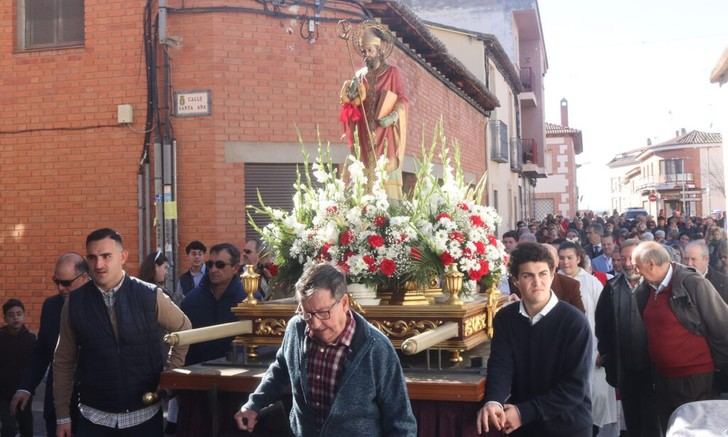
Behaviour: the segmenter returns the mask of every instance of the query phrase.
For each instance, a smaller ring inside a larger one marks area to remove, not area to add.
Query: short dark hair
[[[14,307],[20,307],[23,311],[24,313],[25,309],[23,304],[19,299],[15,298],[11,298],[6,301],[3,305],[3,314],[6,315],[9,310]]]
[[[527,242],[519,243],[519,244],[516,248],[510,255],[510,262],[509,271],[512,277],[518,277],[520,266],[528,262],[546,262],[550,271],[553,271],[555,267],[554,259],[548,249],[537,243]]]
[[[240,260],[240,250],[234,245],[230,243],[219,243],[211,247],[210,252],[211,254],[220,252],[224,250],[230,255],[230,262],[234,265],[239,264]]]
[[[589,231],[596,233],[598,233],[600,236],[604,234],[604,230],[602,225],[598,223],[594,223],[589,225]]]
[[[101,228],[95,230],[89,234],[86,239],[86,246],[90,243],[95,241],[99,241],[108,238],[110,238],[116,242],[123,247],[123,239],[120,233],[113,229],[109,228]]]
[[[312,266],[305,270],[303,274],[297,282],[295,286],[296,297],[299,302],[313,294],[316,289],[325,289],[330,290],[331,296],[336,300],[340,300],[347,291],[346,278],[343,272],[330,264],[321,263]]]
[[[197,240],[193,240],[185,247],[185,251],[189,256],[189,253],[193,250],[199,250],[206,254],[207,250],[207,247],[201,242]]]
[[[517,231],[512,230],[504,233],[502,237],[502,240],[506,238],[513,238],[517,243],[519,239],[519,237]]]
[[[569,241],[565,241],[561,243],[558,249],[559,252],[563,250],[574,249],[575,253],[580,259],[578,266],[585,269],[586,263],[586,253],[582,246],[573,242]]]

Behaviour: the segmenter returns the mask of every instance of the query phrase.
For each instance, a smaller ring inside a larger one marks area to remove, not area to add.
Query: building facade
[[[651,145],[616,156],[608,165],[612,171],[611,183],[613,188],[619,188],[612,194],[612,207],[620,212],[629,207],[642,207],[654,216],[663,215],[671,215],[673,211],[679,211],[689,216],[707,216],[716,211],[724,211],[726,204],[723,161],[723,148],[721,134],[696,131],[687,132],[683,130],[676,133],[675,137],[659,144]]]
[[[429,22],[428,27],[446,46],[451,53],[457,58],[498,98],[500,106],[491,111],[486,131],[488,169],[487,184],[488,200],[490,205],[497,209],[502,220],[499,233],[515,228],[517,222],[526,216],[527,204],[525,195],[529,182],[522,172],[524,161],[521,132],[519,94],[523,91],[518,72],[498,40],[494,35],[485,34],[436,23]]]
[[[7,98],[0,111],[0,153],[3,186],[1,240],[6,256],[1,268],[0,298],[19,297],[26,302],[31,326],[37,322],[43,298],[55,292],[50,277],[56,257],[66,250],[84,251],[84,237],[90,230],[107,225],[123,233],[130,256],[127,267],[133,274],[143,255],[161,246],[175,262],[177,273],[187,267],[178,252],[193,238],[210,245],[225,241],[241,244],[254,233],[246,218],[246,206],[256,203],[258,189],[271,206],[287,206],[297,165],[303,161],[302,148],[315,154],[319,136],[324,144],[330,143],[334,159],[341,163],[348,152],[339,120],[339,90],[363,62],[339,36],[338,21],[345,18],[355,24],[367,18],[377,18],[398,36],[389,62],[400,67],[409,92],[409,138],[404,166],[405,179],[413,173],[422,138],[431,138],[435,124],[444,119],[448,137],[459,141],[466,176],[476,180],[487,170],[486,137],[487,116],[498,104],[497,98],[457,61],[408,9],[394,1],[348,2],[304,8],[294,5],[275,6],[254,0],[240,0],[232,8],[228,2],[169,0],[165,9],[154,2],[139,0],[111,0],[107,2],[59,1],[50,27],[39,26],[45,16],[22,0],[0,5],[1,47],[0,90]],[[27,263],[29,254],[38,263]]]
[[[541,220],[551,213],[560,214],[566,217],[574,217],[578,209],[579,194],[578,190],[576,156],[583,152],[582,131],[569,127],[568,114],[568,103],[566,99],[562,99],[560,103],[561,117],[561,124],[546,123],[546,148],[544,152],[544,161],[547,177],[539,181],[535,189],[535,218]]]
[[[518,101],[514,120],[510,126],[520,126],[520,136],[512,136],[520,139],[516,147],[522,149],[522,164],[520,170],[527,183],[521,185],[523,193],[523,218],[533,218],[535,214],[536,198],[534,189],[539,179],[547,177],[544,167],[544,153],[546,142],[544,102],[544,77],[548,69],[548,61],[537,0],[463,0],[455,2],[447,2],[439,0],[402,0],[421,17],[429,22],[479,34],[492,35],[500,44],[504,52],[518,73],[520,85],[518,94],[514,96]],[[504,122],[511,115],[502,113],[508,108],[504,104],[499,109],[498,120]]]

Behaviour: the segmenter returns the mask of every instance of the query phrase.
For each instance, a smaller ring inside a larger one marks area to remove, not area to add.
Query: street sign
[[[651,202],[655,202],[657,199],[657,195],[653,193],[648,196],[648,200]]]
[[[178,117],[207,116],[211,115],[211,94],[209,90],[197,90],[193,91],[179,91],[174,93],[174,100],[175,104],[174,111],[174,115]]]

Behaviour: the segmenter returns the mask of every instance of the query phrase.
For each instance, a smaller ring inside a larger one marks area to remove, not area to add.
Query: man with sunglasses
[[[199,328],[238,320],[230,309],[246,298],[245,293],[238,275],[238,271],[240,267],[240,250],[231,243],[220,243],[210,249],[209,259],[206,263],[207,274],[201,281],[199,286],[190,291],[182,302],[181,307],[190,320],[193,328]],[[187,357],[187,365],[207,361],[225,356],[231,348],[232,337],[225,338],[191,345]]]
[[[89,282],[88,267],[82,256],[74,252],[62,254],[57,260],[52,280],[55,285],[58,294],[45,300],[42,307],[39,333],[31,357],[30,364],[26,369],[24,376],[18,389],[11,400],[10,408],[12,412],[31,407],[29,401],[34,391],[45,375],[50,364],[51,369],[46,380],[46,385],[44,403],[44,418],[46,422],[46,433],[50,436],[55,435],[56,427],[56,418],[53,393],[53,373],[52,366],[53,354],[58,340],[62,307],[70,292]],[[76,418],[77,408],[72,407],[72,417]]]
[[[403,372],[396,353],[389,340],[362,317],[351,310],[344,274],[329,264],[318,264],[307,269],[296,284],[296,296],[299,306],[295,316],[289,320],[282,344],[257,389],[234,416],[240,430],[252,431],[255,427],[260,410],[279,399],[287,391],[292,391],[293,403],[290,423],[294,436],[385,436],[414,437],[417,432],[417,425],[411,409]]]
[[[174,368],[183,364],[187,347],[173,346],[165,357],[162,352],[161,340],[164,333],[189,329],[189,320],[161,289],[127,274],[123,269],[129,253],[124,249],[122,236],[113,229],[103,228],[91,232],[86,239],[87,260],[93,280],[70,293],[62,308],[59,339],[54,355],[53,368],[55,403],[57,418],[56,437],[71,437],[69,405],[75,379],[78,387],[79,415],[74,433],[75,437],[112,437],[134,435],[153,437],[162,435],[162,411],[159,401],[151,404],[144,402],[144,394],[157,391],[161,372],[165,368]]]

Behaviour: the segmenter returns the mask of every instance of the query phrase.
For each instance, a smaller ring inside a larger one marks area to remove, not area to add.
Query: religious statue
[[[399,68],[386,62],[393,49],[393,36],[385,27],[377,23],[366,22],[362,24],[359,33],[353,39],[353,44],[363,57],[365,66],[357,71],[352,79],[345,82],[340,93],[342,105],[340,119],[344,125],[351,146],[353,142],[354,128],[357,128],[360,147],[360,158],[372,176],[377,159],[384,154],[388,159],[387,171],[388,176],[384,186],[389,198],[398,200],[402,199],[402,165],[406,146],[407,96],[404,82],[401,76]]]

